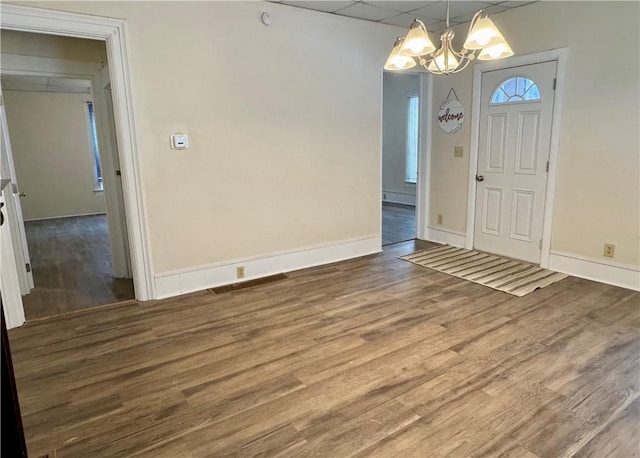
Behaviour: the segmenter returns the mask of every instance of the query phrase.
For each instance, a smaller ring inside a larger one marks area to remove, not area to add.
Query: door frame
[[[122,175],[123,190],[129,242],[131,249],[132,274],[136,299],[143,301],[155,299],[155,288],[151,259],[149,234],[136,140],[128,61],[127,33],[126,22],[122,20],[53,10],[8,4],[0,4],[0,28],[2,29],[64,36],[105,41],[112,89],[115,119]]]
[[[433,106],[433,75],[429,73],[412,71],[402,72],[391,72],[387,73],[401,73],[409,75],[415,75],[419,77],[419,88],[418,92],[419,102],[419,115],[417,172],[415,213],[416,231],[416,239],[427,240],[430,197],[431,146]],[[380,175],[378,196],[382,196],[383,151],[384,95],[384,73],[388,71],[383,70],[380,74],[381,95],[380,102]],[[382,210],[380,210],[380,229],[382,232]],[[382,236],[380,240],[382,246]]]
[[[96,119],[101,165],[103,171],[104,187],[104,194],[108,227],[113,277],[118,278],[131,278],[130,257],[124,232],[127,223],[121,217],[123,210],[123,201],[120,200],[118,186],[120,186],[115,174],[117,169],[114,165],[114,156],[116,152],[111,140],[107,106],[108,102],[103,87],[103,76],[109,65],[102,66],[96,63],[69,60],[64,59],[27,56],[1,53],[3,66],[0,72],[3,75],[22,75],[51,77],[78,78],[91,81],[92,90],[91,95],[96,112]],[[88,124],[88,114],[85,109],[86,120]]]
[[[433,104],[433,75],[429,73],[420,72],[420,86],[419,90],[420,110],[418,136],[419,140],[418,157],[418,179],[416,185],[416,238],[422,240],[427,240],[429,221],[429,211],[431,182],[430,178],[431,164],[431,147]]]
[[[558,163],[558,155],[562,115],[564,100],[566,66],[568,55],[568,48],[561,48],[552,50],[534,53],[501,60],[480,63],[474,65],[472,100],[472,118],[468,186],[467,219],[465,245],[465,249],[473,249],[474,239],[476,204],[476,180],[479,145],[479,140],[482,82],[482,74],[487,72],[552,61],[556,61],[556,83],[552,116],[549,158],[543,219],[542,240],[540,266],[546,269],[549,265],[551,241],[552,220],[554,205]]]

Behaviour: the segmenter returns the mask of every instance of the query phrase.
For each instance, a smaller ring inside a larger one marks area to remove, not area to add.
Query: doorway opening
[[[24,32],[2,30],[2,86],[10,146],[8,151],[17,193],[20,197],[17,205],[22,233],[24,237],[22,254],[26,267],[26,281],[21,282],[25,318],[29,320],[135,298],[128,240],[114,118],[105,42],[101,41]]]
[[[383,72],[382,164],[382,246],[415,239],[417,235],[417,227],[416,208],[418,203],[417,194],[419,175],[421,104],[420,98],[421,84],[421,75]]]

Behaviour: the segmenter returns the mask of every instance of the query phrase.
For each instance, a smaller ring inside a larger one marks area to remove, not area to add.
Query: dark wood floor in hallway
[[[134,299],[133,281],[129,279],[115,279],[112,275],[111,259],[108,229],[106,215],[82,216],[24,222],[34,277],[35,289],[23,298],[27,321],[35,319],[120,301]]]
[[[415,207],[413,206],[383,202],[382,205],[382,244],[386,245],[403,241],[411,240],[416,238],[416,224]]]
[[[519,298],[396,259],[416,249],[415,242],[392,245],[380,254],[288,274],[288,278],[249,288],[216,294],[208,291],[163,301],[109,306],[35,322],[9,332],[30,456],[82,457],[343,456],[415,457],[468,456],[540,457],[581,456],[626,458],[638,455],[640,408],[640,293],[571,277]],[[419,242],[418,249],[432,245]]]

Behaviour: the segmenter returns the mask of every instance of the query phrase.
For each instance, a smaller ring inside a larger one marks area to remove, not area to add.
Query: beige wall
[[[562,47],[569,48],[564,106],[560,136],[558,173],[552,232],[552,251],[559,251],[602,262],[609,262],[602,255],[604,242],[616,244],[615,263],[639,267],[640,157],[638,128],[640,124],[639,107],[639,4],[634,2],[540,2],[492,16],[518,55]],[[434,122],[430,222],[439,213],[444,215],[443,227],[456,231],[465,232],[470,135],[472,119],[468,118],[461,131],[453,135],[444,134]],[[470,114],[471,108],[472,69],[457,75],[434,78],[434,113],[453,87]],[[452,157],[455,145],[465,146],[465,160]],[[457,35],[467,35],[463,27]]]
[[[380,236],[380,143],[382,66],[398,28],[263,2],[40,2],[39,6],[126,19],[137,143],[147,210],[155,274],[223,261],[302,248],[362,237]],[[169,136],[177,131],[190,134],[190,150],[178,151],[169,150]],[[272,13],[273,25],[266,28],[259,20],[263,10]]]
[[[78,61],[93,62],[106,62],[106,48],[103,42],[99,41],[40,34],[21,32],[6,30],[0,31],[0,44],[3,53],[30,56],[34,56],[55,58]]]
[[[387,200],[393,200],[391,192],[405,195],[415,203],[416,185],[405,183],[405,170],[407,115],[408,97],[412,95],[419,95],[420,87],[420,76],[397,73],[385,72],[383,78],[383,150],[382,187],[383,193],[388,193]]]
[[[87,129],[87,121],[85,104],[88,99],[88,95],[34,92],[5,91],[4,97],[18,183],[22,192],[27,194],[21,201],[24,218],[28,220],[105,212],[105,201],[101,192],[95,192],[93,162]]]

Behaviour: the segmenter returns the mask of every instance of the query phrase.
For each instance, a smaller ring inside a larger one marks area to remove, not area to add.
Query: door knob
[[[476,178],[476,181],[480,182],[484,181],[484,176],[480,175],[476,175],[475,180]]]

